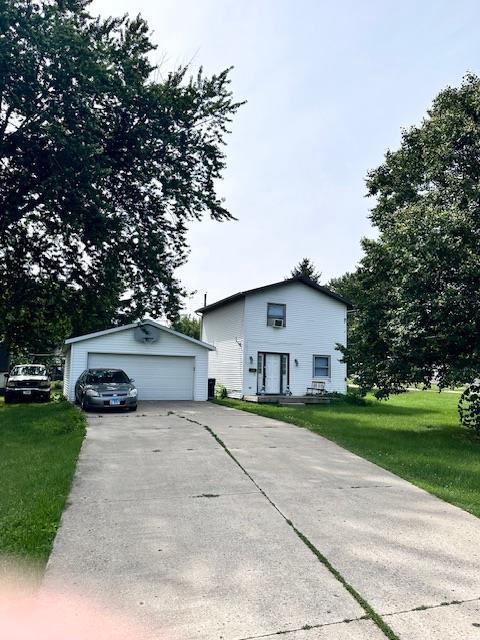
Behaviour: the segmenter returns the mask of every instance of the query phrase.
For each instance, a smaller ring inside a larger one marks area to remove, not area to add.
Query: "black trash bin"
[[[208,381],[208,398],[210,399],[215,397],[215,389],[216,379],[212,378],[209,378]]]

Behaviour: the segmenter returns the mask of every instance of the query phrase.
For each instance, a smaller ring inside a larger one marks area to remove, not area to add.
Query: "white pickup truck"
[[[7,378],[5,389],[5,404],[20,400],[31,400],[50,401],[50,379],[45,366],[37,364],[24,364],[22,365],[16,365],[11,371]]]

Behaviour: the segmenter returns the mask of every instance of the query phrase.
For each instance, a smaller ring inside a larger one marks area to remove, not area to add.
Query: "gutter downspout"
[[[200,340],[203,340],[203,313],[199,314],[198,312],[195,312],[197,316],[200,316]],[[207,306],[207,293],[204,293],[204,300],[203,307]]]

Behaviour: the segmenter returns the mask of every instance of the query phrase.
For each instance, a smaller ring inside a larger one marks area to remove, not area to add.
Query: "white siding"
[[[208,359],[208,349],[177,336],[161,331],[158,342],[151,344],[142,344],[134,339],[133,329],[126,330],[87,339],[71,344],[70,367],[70,374],[66,387],[68,391],[68,399],[73,400],[75,383],[80,375],[87,367],[89,353],[155,355],[180,356],[190,356],[195,358],[194,393],[194,400],[207,400]]]
[[[301,283],[290,283],[285,286],[247,295],[245,302],[245,316],[244,377],[243,387],[245,395],[255,394],[257,390],[257,377],[255,373],[249,373],[248,368],[249,358],[252,357],[256,367],[258,351],[290,353],[290,389],[294,395],[304,395],[313,378],[313,355],[325,355],[331,357],[331,370],[329,379],[325,379],[327,391],[346,393],[346,365],[340,362],[341,353],[335,349],[336,343],[346,344],[346,305],[335,300]],[[267,302],[286,304],[286,327],[277,329],[267,326]],[[299,366],[295,366],[295,358]]]
[[[215,351],[208,352],[209,377],[215,378],[217,383],[222,384],[226,387],[229,395],[243,395],[243,351],[244,329],[244,300],[242,299],[205,314],[203,319],[202,340],[216,347]]]

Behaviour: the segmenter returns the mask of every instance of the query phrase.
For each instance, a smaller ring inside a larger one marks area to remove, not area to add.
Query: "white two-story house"
[[[214,346],[216,350],[209,353],[209,377],[226,387],[230,396],[239,397],[258,395],[291,394],[303,397],[314,381],[324,382],[326,392],[346,393],[346,365],[341,362],[341,354],[336,348],[337,344],[346,345],[347,312],[352,306],[350,302],[328,289],[304,277],[298,277],[238,293],[197,310],[202,314],[202,340]]]

